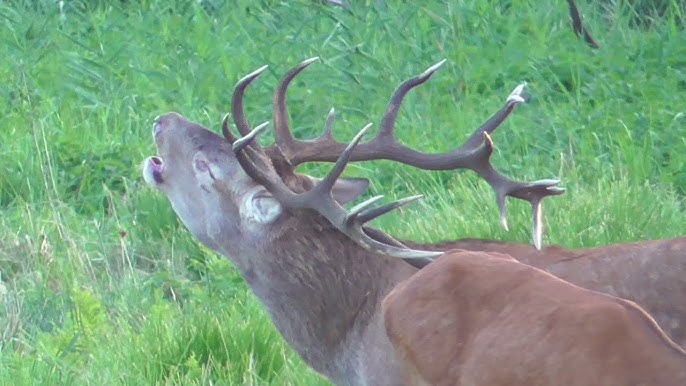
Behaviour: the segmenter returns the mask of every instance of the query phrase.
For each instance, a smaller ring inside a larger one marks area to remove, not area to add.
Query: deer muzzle
[[[163,174],[164,168],[164,163],[161,157],[156,156],[152,156],[147,158],[144,162],[143,167],[143,173],[144,179],[150,186],[156,187],[164,182]]]

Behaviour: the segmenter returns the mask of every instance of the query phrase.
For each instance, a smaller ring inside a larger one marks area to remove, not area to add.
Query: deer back
[[[438,250],[461,249],[472,251],[507,253],[523,263],[542,269],[576,285],[636,302],[650,314],[670,337],[682,347],[686,348],[686,236],[677,238],[623,243],[587,248],[569,249],[558,246],[545,246],[540,251],[527,244],[478,239],[464,239],[428,244],[421,244],[403,241],[410,247],[428,250]]]
[[[392,343],[404,362],[407,380],[419,380],[430,385],[591,385],[673,385],[686,383],[686,353],[666,336],[648,314],[634,303],[578,287],[533,267],[496,253],[457,251],[448,252],[395,288],[383,302],[386,328]]]

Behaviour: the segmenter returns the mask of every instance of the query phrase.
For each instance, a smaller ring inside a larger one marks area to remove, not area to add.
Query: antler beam
[[[400,244],[392,245],[380,242],[369,236],[364,231],[364,224],[390,211],[417,199],[419,197],[412,197],[381,206],[377,208],[370,208],[380,197],[369,200],[355,207],[352,211],[348,212],[333,199],[332,192],[333,186],[344,170],[354,149],[371,125],[364,126],[342,153],[327,176],[311,189],[302,193],[294,193],[287,187],[276,173],[268,174],[271,169],[255,165],[260,156],[259,151],[247,145],[267,128],[268,122],[261,124],[242,138],[238,139],[229,132],[226,116],[221,128],[226,138],[231,144],[238,161],[246,173],[254,180],[265,187],[285,208],[314,209],[322,215],[333,225],[361,246],[372,251],[415,261],[425,259],[430,262],[432,257],[440,256],[442,252],[434,252],[413,250],[405,247]]]

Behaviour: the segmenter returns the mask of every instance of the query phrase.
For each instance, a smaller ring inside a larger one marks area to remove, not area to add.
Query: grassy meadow
[[[247,93],[246,107],[253,124],[271,119],[271,92],[283,72],[312,55],[322,57],[294,82],[288,97],[294,133],[303,138],[320,132],[329,108],[336,107],[335,136],[346,140],[369,121],[377,124],[396,85],[444,58],[448,61],[430,81],[409,94],[399,116],[397,133],[404,143],[425,151],[445,151],[457,146],[500,106],[518,82],[528,82],[530,99],[493,135],[497,148],[492,160],[502,172],[517,179],[561,178],[568,193],[545,201],[546,242],[578,247],[686,234],[686,13],[680,1],[579,1],[585,21],[602,48],[591,49],[573,35],[566,2],[525,0],[384,1],[360,0],[347,9],[307,0],[278,1],[160,0],[98,1],[11,0],[0,3],[0,337],[0,385],[268,385],[327,385],[287,347],[230,262],[199,245],[176,217],[165,197],[143,184],[139,163],[155,151],[150,130],[154,116],[174,109],[216,131],[229,108],[233,86],[239,78],[267,63],[271,67]],[[429,242],[466,236],[530,242],[531,222],[528,204],[509,201],[510,232],[500,229],[494,196],[487,184],[470,172],[426,172],[388,162],[368,162],[349,166],[347,175],[372,178],[371,194],[386,194],[392,198],[421,193],[426,196],[420,203],[376,221],[376,225],[399,237]],[[327,165],[307,165],[302,170],[321,176],[328,170]]]

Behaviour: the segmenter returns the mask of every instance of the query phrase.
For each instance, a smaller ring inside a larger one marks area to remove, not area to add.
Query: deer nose
[[[175,118],[179,116],[177,113],[168,113],[155,117],[153,124],[153,135],[155,139],[164,131],[168,129],[172,125]]]
[[[153,122],[153,133],[152,131],[153,137],[155,137],[156,138],[161,130],[161,116],[156,116]]]

